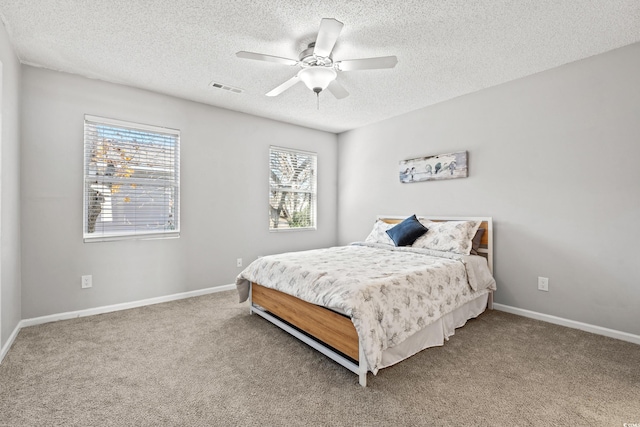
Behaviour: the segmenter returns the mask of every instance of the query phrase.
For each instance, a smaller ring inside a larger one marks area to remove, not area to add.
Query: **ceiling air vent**
[[[210,83],[211,88],[219,89],[236,93],[243,93],[244,91],[245,90],[239,88],[224,84],[215,81]]]

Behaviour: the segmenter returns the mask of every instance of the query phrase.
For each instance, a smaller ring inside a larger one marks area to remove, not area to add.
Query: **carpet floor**
[[[466,324],[444,346],[426,350],[409,359],[368,377],[368,388],[358,386],[357,376],[259,317],[248,313],[247,304],[238,304],[235,290],[140,308],[23,328],[0,366],[0,426],[430,426],[609,426],[640,425],[640,346],[634,344],[496,311],[487,312]]]

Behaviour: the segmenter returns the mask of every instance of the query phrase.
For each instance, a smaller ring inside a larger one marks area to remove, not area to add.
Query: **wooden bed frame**
[[[323,307],[309,303],[279,291],[264,287],[256,283],[252,283],[249,296],[251,314],[255,313],[279,327],[358,375],[360,385],[366,387],[368,368],[359,343],[359,338],[355,328],[350,318]],[[487,258],[489,269],[493,274],[493,238],[492,217],[430,217],[418,216],[419,219],[428,219],[435,222],[458,220],[482,220],[481,227],[486,230],[482,238],[479,254]],[[398,223],[407,217],[393,216],[378,216],[379,219],[389,223]],[[488,298],[488,308],[491,309],[493,293],[491,291]]]

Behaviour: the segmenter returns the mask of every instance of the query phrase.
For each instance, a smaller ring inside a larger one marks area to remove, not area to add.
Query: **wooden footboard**
[[[262,307],[268,311],[331,347],[346,355],[352,359],[358,361],[359,357],[358,335],[354,326],[349,318],[322,307],[306,302],[284,293],[252,283],[252,302]]]

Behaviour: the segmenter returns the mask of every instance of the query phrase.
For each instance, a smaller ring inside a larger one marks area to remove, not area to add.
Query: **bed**
[[[491,217],[403,217],[382,215],[378,217],[371,232],[364,241],[344,246],[260,257],[241,272],[236,281],[241,302],[249,300],[251,314],[257,314],[309,345],[358,375],[360,385],[366,386],[368,372],[375,374],[381,369],[399,362],[426,348],[441,345],[469,319],[476,317],[492,304],[492,293],[496,288],[493,272],[493,226]],[[407,224],[421,234],[406,245],[406,233],[402,233],[397,247],[393,232],[407,229]],[[417,230],[422,225],[427,231]]]

